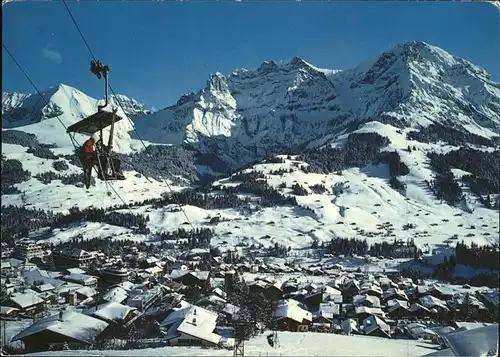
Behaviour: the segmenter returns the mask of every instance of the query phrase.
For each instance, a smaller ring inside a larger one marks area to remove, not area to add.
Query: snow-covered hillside
[[[410,42],[395,47],[377,57],[352,69],[340,71],[319,69],[295,56],[289,63],[266,61],[256,70],[238,69],[226,77],[220,73],[210,76],[204,89],[184,96],[174,105],[147,117],[138,116],[135,120],[137,127],[149,141],[161,143],[189,143],[203,150],[217,150],[220,155],[229,157],[241,163],[272,150],[278,151],[354,129],[362,122],[377,120],[415,128],[433,123],[440,123],[458,130],[464,130],[487,138],[500,135],[500,85],[492,81],[486,71],[437,47],[421,42]]]
[[[153,114],[135,117],[134,122],[142,137],[149,142],[164,143],[140,152],[143,144],[134,139],[131,122],[126,118],[117,124],[115,146],[127,163],[126,181],[107,183],[98,180],[88,191],[81,186],[81,169],[75,161],[70,141],[56,115],[68,126],[95,112],[98,101],[71,87],[59,85],[44,92],[48,105],[37,95],[2,94],[3,131],[12,129],[37,135],[35,139],[10,132],[10,140],[2,142],[2,204],[67,214],[72,206],[105,208],[136,202],[131,212],[150,215],[147,225],[151,232],[169,232],[181,227],[189,229],[189,221],[196,227],[209,227],[215,231],[214,244],[224,247],[256,244],[271,247],[277,244],[300,251],[335,237],[363,237],[372,242],[414,239],[417,245],[435,247],[458,240],[480,244],[498,243],[498,203],[498,151],[492,138],[500,133],[500,90],[485,71],[436,47],[420,42],[411,42],[397,47],[353,69],[338,71],[317,68],[296,57],[288,63],[265,62],[256,70],[236,70],[227,78],[219,73],[212,75],[202,91],[184,96],[175,105]],[[103,231],[114,232],[115,238],[154,239],[154,234],[136,234],[130,229],[95,222],[90,225],[79,222],[63,232],[55,231],[42,239],[67,240],[79,235],[100,236]],[[173,202],[162,202],[155,205],[144,200],[161,198],[171,188],[174,192],[189,186],[194,191]],[[145,113],[144,105],[120,95],[120,100],[129,116]],[[259,183],[237,181],[227,172],[260,172]],[[203,173],[215,176],[215,181],[203,187],[203,195],[194,184]],[[407,172],[391,178],[389,169],[393,155]],[[288,148],[295,155],[280,155],[277,160],[262,161],[262,156],[270,151],[285,154]],[[40,147],[36,141],[58,147]],[[183,204],[184,212],[179,210],[177,203]],[[218,224],[210,223],[216,216]]]
[[[84,118],[94,114],[97,110],[98,101],[79,90],[63,84],[42,91],[43,100],[38,93],[27,94],[11,93],[2,93],[2,129],[13,128],[37,135],[39,143],[54,144],[60,147],[71,147],[71,141],[64,128],[63,124],[67,127]],[[127,115],[135,115],[146,112],[144,106],[138,102],[120,94],[119,99],[126,111],[126,115],[116,102],[115,105],[118,109],[118,115],[125,118],[116,124],[113,144],[116,151],[126,153],[131,152],[131,142],[129,133],[133,128],[131,121],[126,118]],[[74,138],[81,144],[87,138],[77,133]],[[109,128],[104,130],[104,137],[107,141]],[[98,102],[103,105],[103,100]],[[112,96],[111,104],[114,104]]]
[[[278,244],[298,251],[294,255],[316,243],[329,242],[333,237],[366,238],[369,243],[391,241],[396,237],[404,241],[413,238],[418,246],[436,247],[456,241],[473,242],[480,245],[498,243],[498,212],[484,207],[477,202],[472,203],[473,211],[465,212],[461,206],[453,207],[436,198],[424,182],[432,179],[433,172],[429,167],[426,151],[445,152],[454,148],[447,145],[431,145],[408,140],[396,127],[372,121],[359,129],[356,133],[375,132],[389,138],[391,143],[384,150],[397,150],[410,170],[409,174],[400,178],[407,186],[404,192],[392,188],[389,183],[389,169],[386,163],[375,163],[362,167],[348,168],[339,173],[306,173],[301,168],[309,165],[296,157],[278,156],[282,163],[258,163],[241,172],[260,172],[269,186],[285,196],[295,197],[297,205],[272,205],[244,212],[239,208],[212,209],[183,204],[184,212],[179,210],[177,204],[168,204],[158,209],[148,204],[132,208],[133,213],[148,215],[150,219],[147,225],[151,232],[173,231],[180,227],[188,229],[185,213],[195,227],[208,227],[216,231],[212,244],[225,248],[256,244],[271,247]],[[108,207],[122,204],[120,197],[128,204],[158,197],[169,189],[164,182],[135,176],[134,172],[126,173],[127,181],[112,184],[118,195],[109,189],[104,182],[96,179],[96,185],[87,191],[82,188],[63,184],[57,178],[47,185],[34,176],[48,171],[61,174],[54,167],[54,162],[65,159],[40,159],[17,145],[2,144],[8,158],[22,161],[24,169],[29,170],[32,176],[28,181],[15,185],[21,193],[2,196],[2,205],[16,205],[65,213],[74,205],[83,209],[89,207]],[[150,240],[152,236],[133,233],[132,229],[118,228],[106,224],[82,223],[62,232],[56,231],[44,238],[55,242],[68,240],[81,234],[87,237],[98,237],[105,231],[120,239]],[[210,195],[219,195],[223,187],[237,188],[242,182],[230,177],[214,181]],[[236,194],[242,199],[259,197],[244,190]],[[69,167],[63,174],[77,174],[80,169],[68,162]],[[298,195],[293,188],[294,184],[303,187],[308,195]],[[316,191],[315,186],[324,186],[325,192]],[[402,150],[409,146],[415,147],[411,153]],[[216,216],[219,224],[214,225],[209,221]],[[108,198],[105,194],[107,190],[112,194]],[[342,145],[342,136],[336,144]],[[182,187],[172,186],[175,191]]]

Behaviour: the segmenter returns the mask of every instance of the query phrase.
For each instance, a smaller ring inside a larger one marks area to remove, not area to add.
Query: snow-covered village
[[[429,3],[256,2],[68,2],[2,2],[3,21],[0,312],[1,356],[383,356],[406,357],[443,356],[499,356],[500,75],[490,33],[499,33],[498,8],[486,3],[435,3],[435,13],[422,11]],[[354,20],[371,26],[339,36]],[[425,12],[426,28],[409,29]],[[288,26],[309,16],[315,20],[306,26]],[[463,18],[474,19],[464,27]]]

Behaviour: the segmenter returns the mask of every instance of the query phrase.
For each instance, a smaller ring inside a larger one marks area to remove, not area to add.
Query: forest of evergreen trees
[[[204,248],[209,248],[210,246],[211,240],[214,235],[214,230],[207,228],[197,228],[194,230],[186,230],[182,228],[177,229],[177,230],[169,232],[162,232],[156,233],[160,238],[163,241],[173,240],[177,241],[179,239],[187,239],[186,243],[181,244],[182,247],[187,249]]]
[[[500,184],[498,179],[500,171],[500,151],[487,152],[473,149],[469,147],[463,147],[458,150],[451,151],[445,154],[428,153],[431,166],[437,174],[436,179],[431,185],[435,190],[436,195],[441,198],[452,204],[458,202],[462,196],[462,190],[459,184],[454,178],[451,168],[456,168],[472,173],[469,175],[464,175],[462,179],[469,187],[472,192],[478,196],[486,207],[491,208],[499,209],[499,201],[491,202],[490,196],[500,192]]]
[[[145,234],[149,233],[149,229],[145,227],[150,217],[139,214],[133,214],[129,212],[108,212],[102,209],[92,208],[81,210],[77,207],[71,208],[68,214],[59,213],[55,214],[51,212],[23,207],[11,206],[3,206],[1,212],[1,225],[2,241],[7,243],[12,247],[16,238],[27,237],[29,233],[44,227],[49,227],[52,229],[61,228],[69,224],[80,221],[101,222],[133,229],[136,233]]]
[[[323,243],[321,247],[326,254],[345,255],[357,255],[361,256],[368,255],[375,257],[383,256],[385,258],[417,258],[421,256],[422,252],[415,244],[413,239],[404,242],[395,240],[391,242],[384,241],[379,243],[378,242],[368,245],[366,239],[361,240],[356,238],[344,238],[338,237],[332,239],[327,243]],[[313,245],[313,248],[318,246]]]
[[[15,187],[12,185],[28,181],[31,177],[31,172],[23,169],[23,165],[19,160],[13,159],[6,159],[4,155],[2,155],[1,164],[1,171],[2,175],[1,184],[1,194],[15,194],[21,192]]]
[[[407,134],[407,138],[410,140],[414,140],[425,143],[436,143],[444,141],[454,146],[464,146],[468,143],[478,145],[493,147],[499,141],[491,140],[486,138],[469,132],[464,130],[454,128],[453,123],[445,124],[434,123],[429,126],[423,127],[418,131],[412,131]]]
[[[306,162],[309,166],[303,166],[302,170],[307,173],[318,173],[323,174],[336,172],[349,167],[363,167],[378,158],[380,149],[390,144],[389,139],[376,133],[355,133],[349,135],[346,144],[343,148],[333,148],[329,147],[322,149],[313,149],[305,151],[297,157],[297,159]]]
[[[499,251],[498,246],[484,245],[486,246],[479,246],[472,241],[470,247],[462,241],[462,242],[457,243],[455,250],[455,258],[456,264],[461,264],[473,267],[473,268],[480,269],[499,270]]]
[[[220,194],[216,194],[200,193],[190,189],[189,189],[178,192],[172,192],[164,195],[160,198],[156,199],[149,199],[139,202],[134,202],[129,207],[133,207],[145,205],[150,205],[155,209],[164,207],[171,204],[188,205],[196,206],[205,209],[218,209],[235,208],[235,209],[247,207],[252,200],[248,198],[240,198],[235,194],[227,191]],[[214,188],[215,191],[218,188]]]
[[[213,189],[223,191],[230,194],[244,193],[251,194],[261,197],[260,204],[265,207],[280,206],[285,206],[287,205],[296,206],[297,204],[295,197],[291,196],[286,196],[282,194],[276,189],[268,184],[263,173],[258,171],[251,171],[249,172],[239,172],[230,177],[231,181],[236,182],[242,182],[237,186],[230,187],[220,186],[214,186]]]

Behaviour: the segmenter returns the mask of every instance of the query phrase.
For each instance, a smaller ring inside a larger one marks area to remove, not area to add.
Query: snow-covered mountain
[[[437,47],[421,42],[409,42],[395,47],[372,60],[351,69],[340,71],[319,69],[299,58],[293,58],[289,63],[265,62],[256,70],[238,69],[226,77],[220,73],[211,75],[204,89],[181,97],[176,104],[147,117],[136,116],[135,122],[143,137],[152,142],[177,144],[188,143],[205,151],[217,150],[219,155],[230,158],[239,158],[242,162],[270,151],[294,148],[304,144],[315,145],[326,142],[342,132],[355,130],[360,123],[375,120],[392,123],[400,126],[417,128],[438,123],[488,138],[500,135],[500,84],[492,81],[486,71]]]
[[[175,145],[155,145],[138,152],[131,122],[125,118],[117,125],[115,148],[126,156],[124,161],[126,181],[113,183],[114,192],[100,179],[87,191],[81,188],[81,169],[73,157],[69,138],[56,116],[67,126],[95,112],[98,101],[71,87],[60,85],[44,91],[48,106],[37,95],[2,93],[3,130],[13,129],[34,134],[39,143],[56,144],[58,148],[38,147],[33,137],[12,130],[2,141],[2,203],[66,213],[74,205],[84,208],[137,203],[133,210],[141,214],[147,209],[152,218],[148,225],[153,231],[171,231],[186,223],[186,216],[175,205],[180,202],[195,227],[211,226],[209,217],[220,216],[222,221],[216,227],[216,243],[228,242],[233,246],[246,242],[289,245],[298,249],[339,236],[355,237],[361,235],[382,240],[392,237],[418,237],[422,244],[440,244],[452,235],[482,244],[498,243],[498,209],[498,139],[500,132],[500,85],[492,81],[484,70],[433,46],[420,42],[412,42],[398,46],[355,68],[341,71],[318,68],[296,57],[287,63],[266,61],[256,70],[236,70],[227,77],[219,73],[211,75],[204,89],[181,97],[176,104],[153,114],[144,115],[144,106],[132,99],[120,96],[120,101],[143,139],[150,143]],[[193,186],[203,173],[216,177],[216,181],[203,187],[203,195],[196,192],[151,206],[146,199],[159,199],[171,187],[175,190]],[[407,172],[391,178],[391,154]],[[74,230],[52,235],[57,241],[80,233],[84,228],[76,225]],[[97,236],[110,227],[102,224],[88,227],[88,234]],[[380,229],[388,222],[398,228],[381,236]],[[239,180],[230,175],[235,170],[251,176]],[[270,152],[282,155],[266,161],[261,157]],[[122,234],[136,234],[124,228]],[[258,157],[260,162],[248,164]]]
[[[103,100],[99,101],[70,86],[60,84],[46,90],[41,93],[46,100],[42,99],[38,93],[26,94],[2,92],[2,129],[15,129],[35,134],[41,143],[54,144],[61,147],[70,146],[72,142],[63,127],[61,122],[67,127],[78,121],[95,113],[98,104],[103,104]],[[117,123],[115,130],[114,148],[119,152],[130,152],[130,140],[129,131],[133,130],[132,122],[125,117],[134,115],[147,113],[144,105],[135,100],[119,94],[120,101],[125,110],[125,114],[116,102],[118,113],[124,119]],[[74,137],[81,143],[86,138],[78,134]],[[109,129],[104,129],[105,140],[107,140]]]

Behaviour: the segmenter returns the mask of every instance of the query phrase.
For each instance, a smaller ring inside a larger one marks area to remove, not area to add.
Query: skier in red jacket
[[[98,138],[96,134],[94,134],[82,145],[83,157],[83,166],[85,182],[85,185],[87,189],[89,188],[91,179],[91,175],[93,166],[96,162],[96,158],[95,145],[98,141]]]

